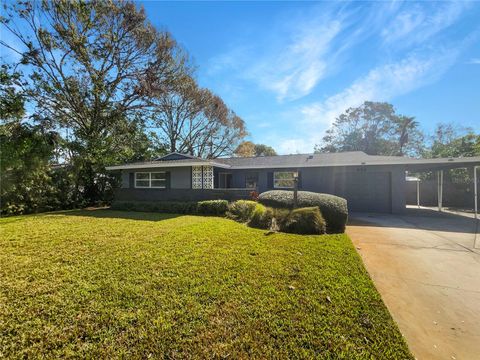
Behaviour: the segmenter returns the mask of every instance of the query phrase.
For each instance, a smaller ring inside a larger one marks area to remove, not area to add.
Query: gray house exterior
[[[203,159],[184,154],[172,153],[152,161],[126,164],[108,167],[107,170],[120,171],[122,180],[121,186],[116,193],[116,200],[125,201],[183,201],[217,199],[235,200],[249,198],[251,191],[263,192],[276,189],[293,189],[293,177],[297,175],[299,190],[327,193],[337,195],[347,199],[350,211],[360,211],[386,213],[400,213],[405,211],[407,185],[405,180],[406,172],[431,171],[463,167],[473,168],[480,165],[480,157],[472,158],[442,159],[414,159],[406,157],[368,155],[362,152],[342,152],[344,153],[283,155],[266,157],[246,157]]]

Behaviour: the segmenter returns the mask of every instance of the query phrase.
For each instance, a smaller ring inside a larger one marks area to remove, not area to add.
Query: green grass
[[[75,211],[0,219],[0,358],[58,358],[62,357],[97,358],[278,358],[361,358],[394,359],[411,358],[408,348],[373,285],[347,235],[305,236],[278,233],[271,235],[222,218],[97,210],[93,211]]]

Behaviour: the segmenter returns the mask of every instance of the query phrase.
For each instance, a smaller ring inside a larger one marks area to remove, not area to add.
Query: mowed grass
[[[203,358],[346,358],[406,359],[412,358],[404,341],[381,300],[347,235],[305,236],[278,233],[270,235],[223,218],[92,210],[14,217],[0,219],[0,358]]]

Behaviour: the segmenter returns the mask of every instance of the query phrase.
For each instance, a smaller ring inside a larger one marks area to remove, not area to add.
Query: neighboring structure
[[[389,213],[399,213],[404,211],[406,206],[406,172],[433,171],[464,167],[473,168],[480,165],[480,158],[419,159],[391,156],[373,156],[357,151],[353,152],[298,155],[284,155],[265,157],[203,159],[184,154],[172,153],[153,161],[133,163],[108,167],[107,170],[120,170],[122,175],[122,184],[115,195],[117,200],[139,201],[228,199],[232,200],[249,197],[251,190],[259,192],[275,189],[293,189],[294,177],[298,175],[298,185],[300,190],[333,194],[347,198],[350,211],[363,211]]]

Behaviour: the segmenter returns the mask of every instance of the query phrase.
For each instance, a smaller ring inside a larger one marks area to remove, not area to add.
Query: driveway
[[[480,235],[476,235],[480,222],[465,216],[441,213],[423,209],[409,209],[406,215],[352,214],[347,231],[362,258],[364,263],[383,299],[417,359],[480,359]]]

